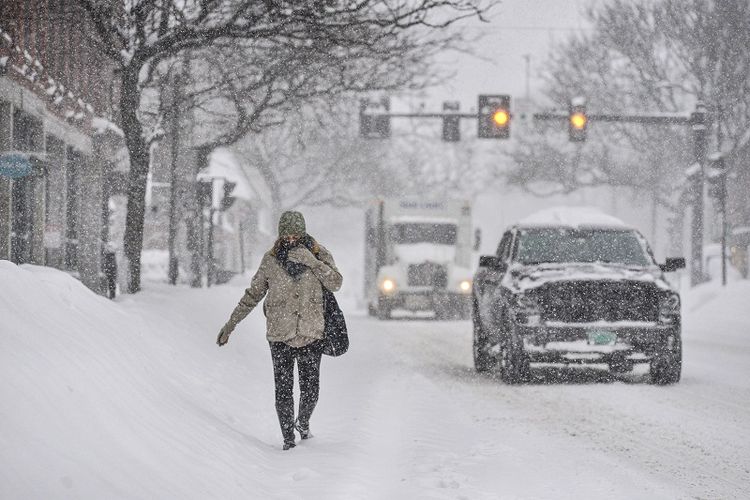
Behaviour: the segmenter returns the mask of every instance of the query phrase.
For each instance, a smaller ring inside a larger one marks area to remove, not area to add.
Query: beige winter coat
[[[324,329],[323,285],[332,292],[338,291],[342,283],[342,277],[335,264],[332,255],[320,245],[317,259],[309,250],[303,247],[296,248],[289,253],[289,258],[307,265],[307,269],[295,279],[288,274],[271,251],[265,253],[258,270],[232,314],[225,327],[231,332],[256,306],[267,295],[263,309],[267,317],[267,330],[266,334],[268,341],[288,341],[299,336],[315,339],[323,339]]]

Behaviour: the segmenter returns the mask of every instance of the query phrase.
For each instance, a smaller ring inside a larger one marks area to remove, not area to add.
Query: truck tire
[[[379,300],[377,308],[376,315],[377,319],[382,320],[387,320],[391,319],[391,309],[389,305],[382,300]]]
[[[522,345],[513,332],[512,326],[509,326],[504,333],[503,331],[499,365],[501,379],[507,384],[512,385],[524,383],[528,382],[530,378],[530,363],[528,357],[524,351]]]
[[[671,347],[666,346],[655,354],[651,361],[650,368],[650,374],[652,383],[659,385],[669,385],[678,383],[681,377],[682,359],[682,352],[681,339],[679,333],[671,337],[674,341]]]
[[[489,371],[492,367],[494,358],[488,351],[487,335],[483,332],[475,305],[473,308],[473,357],[475,370],[480,373]]]

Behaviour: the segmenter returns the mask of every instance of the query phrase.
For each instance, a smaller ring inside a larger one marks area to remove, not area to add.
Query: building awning
[[[20,152],[7,152],[5,153],[0,153],[0,176],[16,179],[31,176],[40,177],[46,175],[47,169],[46,163],[35,154]]]

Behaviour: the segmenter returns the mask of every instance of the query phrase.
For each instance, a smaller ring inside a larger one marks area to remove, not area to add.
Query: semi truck
[[[370,314],[388,320],[396,310],[415,312],[432,311],[436,319],[469,318],[471,313],[472,267],[472,254],[479,248],[481,233],[472,231],[471,202],[457,200],[380,199],[371,202],[366,212],[365,273],[365,296]]]

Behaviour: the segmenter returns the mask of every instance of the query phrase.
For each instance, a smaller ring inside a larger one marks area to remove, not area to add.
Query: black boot
[[[299,432],[301,439],[308,439],[314,437],[311,433],[309,428],[309,424],[302,424],[299,420],[295,420],[295,429]]]
[[[295,441],[293,440],[289,441],[285,440],[282,449],[285,451],[295,447],[296,445]]]

